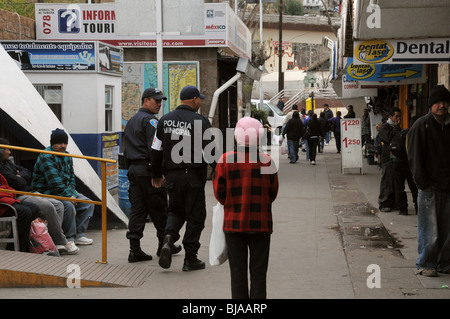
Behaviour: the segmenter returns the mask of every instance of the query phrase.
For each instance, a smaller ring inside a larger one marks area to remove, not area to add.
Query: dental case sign
[[[432,38],[428,39],[416,39],[394,40],[378,40],[354,41],[354,64],[433,64],[450,63],[450,38]]]
[[[355,64],[353,58],[347,58],[347,62],[346,71],[348,79],[356,81],[363,81],[367,82],[372,81],[399,81],[416,79],[419,84],[425,81],[424,75],[425,73],[423,64]]]

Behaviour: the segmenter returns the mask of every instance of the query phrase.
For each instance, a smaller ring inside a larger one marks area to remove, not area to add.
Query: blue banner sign
[[[0,43],[11,57],[17,64],[21,70],[34,71],[72,71],[76,72],[83,71],[96,71],[96,46],[95,42],[37,42],[15,41],[1,41]]]
[[[353,58],[348,58],[347,60],[346,73],[349,78],[355,81],[393,81],[422,78],[423,72],[423,64],[353,64]]]

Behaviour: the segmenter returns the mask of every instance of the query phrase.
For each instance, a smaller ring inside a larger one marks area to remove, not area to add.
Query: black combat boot
[[[138,239],[130,239],[130,252],[128,257],[128,261],[131,263],[142,261],[145,261],[152,260],[152,256],[145,253],[141,250],[140,244],[140,240]]]
[[[170,268],[172,256],[172,251],[174,250],[174,246],[173,244],[174,240],[173,236],[168,234],[164,236],[164,239],[162,247],[160,253],[159,264],[162,268],[166,269]]]
[[[198,257],[191,257],[193,258],[185,259],[184,262],[182,270],[185,271],[198,270],[205,269],[205,263],[197,258]]]
[[[177,244],[173,244],[172,247],[172,254],[176,254],[180,252],[182,250],[182,246]],[[161,241],[158,246],[157,253],[156,253],[159,258],[161,254],[161,251],[163,244]]]

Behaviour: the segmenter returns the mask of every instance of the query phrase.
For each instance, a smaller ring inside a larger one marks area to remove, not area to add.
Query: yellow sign
[[[355,47],[354,53],[354,57],[360,61],[364,63],[374,64],[375,63],[381,63],[390,59],[394,53],[394,49],[392,45],[388,42],[383,40],[372,40],[370,41],[366,41],[362,42]]]
[[[312,99],[311,98],[307,98],[309,99],[306,99],[306,111],[315,110],[315,99],[313,104],[312,102]]]
[[[347,74],[349,74],[353,79],[360,80],[370,78],[371,76],[375,74],[376,70],[375,66],[367,64],[363,64],[357,65],[350,63],[347,68]]]

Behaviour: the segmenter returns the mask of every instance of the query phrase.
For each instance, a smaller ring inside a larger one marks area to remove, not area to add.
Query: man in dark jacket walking
[[[330,109],[328,104],[324,104],[324,117],[327,122],[334,117],[333,111]],[[325,135],[325,142],[328,146],[330,139],[331,123],[329,125]]]
[[[303,124],[300,118],[298,111],[294,111],[291,119],[287,123],[284,129],[282,134],[283,138],[287,135],[287,142],[289,153],[290,163],[294,163],[298,161],[299,155],[298,157],[299,145],[300,140],[303,135]]]
[[[321,131],[321,136],[319,139],[318,153],[322,153],[324,148],[324,143],[326,134],[328,131],[328,124],[326,119],[325,118],[325,113],[321,111],[318,120],[320,125]]]
[[[380,192],[378,200],[379,208],[381,212],[390,212],[395,205],[394,173],[394,168],[389,147],[394,135],[398,133],[401,130],[399,125],[401,120],[401,110],[394,106],[389,113],[389,119],[380,127],[379,136],[382,143],[381,159],[382,169],[382,176],[380,184]]]
[[[407,146],[408,158],[413,176],[419,190],[418,199],[418,248],[419,256],[416,265],[421,275],[428,276],[437,276],[437,272],[450,273],[450,169],[448,164],[450,160],[450,116],[448,112],[450,101],[450,92],[443,85],[432,88],[428,103],[430,110],[428,114],[418,119],[410,129],[407,136]]]
[[[340,153],[341,151],[341,133],[340,128],[341,112],[339,111],[336,112],[336,117],[335,117],[328,119],[328,122],[331,126],[331,130],[333,131],[335,139],[336,145],[337,153]]]
[[[399,210],[399,215],[408,215],[407,211],[408,205],[407,195],[405,191],[405,181],[406,181],[411,192],[416,213],[417,215],[417,201],[418,191],[413,178],[407,156],[406,147],[406,135],[409,130],[409,128],[397,132],[394,136],[391,143],[391,156],[393,164],[394,176],[394,185],[396,206]]]

